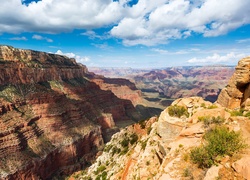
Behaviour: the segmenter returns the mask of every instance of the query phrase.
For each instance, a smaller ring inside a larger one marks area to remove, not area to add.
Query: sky
[[[158,68],[175,66],[214,65],[236,65],[238,61],[242,58],[250,55],[250,0],[0,0],[0,45],[9,45],[18,48],[42,51],[64,55],[75,58],[78,62],[91,67],[121,67],[144,68]]]

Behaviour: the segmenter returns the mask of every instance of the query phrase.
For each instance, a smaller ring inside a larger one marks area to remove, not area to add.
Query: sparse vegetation
[[[130,137],[130,144],[132,145],[138,141],[138,135],[135,133],[133,133]]]
[[[228,128],[224,126],[215,126],[215,127],[211,129],[205,133],[204,138],[206,140],[206,144],[199,147],[196,147],[191,150],[190,155],[191,160],[195,163],[198,164],[199,167],[204,168],[208,168],[217,163],[219,157],[222,157],[226,155],[232,156],[235,152],[237,152],[246,147],[245,143],[244,142],[240,133],[228,130]]]
[[[208,109],[215,109],[219,107],[213,104],[209,106],[208,105]]]
[[[244,116],[249,118],[250,120],[250,111],[248,112],[244,115]]]
[[[175,105],[173,106],[169,106],[168,108],[168,112],[170,116],[181,118],[179,117],[184,116],[188,117],[188,115],[189,115],[187,110],[186,108],[182,106]]]
[[[238,109],[240,110],[234,110],[230,112],[231,116],[243,116],[243,114],[244,110],[242,109]]]
[[[193,176],[191,171],[189,167],[188,167],[184,169],[182,176],[185,177],[190,177],[190,179],[193,179]]]
[[[146,125],[146,124],[145,120],[142,120],[138,122],[141,128],[141,129],[145,129]]]
[[[149,135],[152,129],[151,125],[150,127],[147,128],[147,135]]]
[[[148,140],[143,140],[145,141],[140,141],[142,149],[145,150],[147,143]]]
[[[205,127],[209,127],[211,124],[215,124],[219,125],[225,122],[225,119],[220,117],[220,116],[215,117],[207,116],[201,116],[203,117],[198,117],[198,120],[202,122],[203,122]]]

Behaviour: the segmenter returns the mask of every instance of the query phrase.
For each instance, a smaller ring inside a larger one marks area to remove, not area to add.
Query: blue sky
[[[217,64],[236,65],[237,61],[246,56],[250,55],[250,0],[137,0],[24,0],[10,0],[1,2],[0,11],[0,44],[9,45],[19,48],[36,50],[66,55],[70,57],[74,57],[79,62],[88,66],[103,67],[118,67],[151,68],[175,66],[210,65]]]

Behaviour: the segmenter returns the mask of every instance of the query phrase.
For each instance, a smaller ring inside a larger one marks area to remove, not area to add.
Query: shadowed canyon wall
[[[139,99],[140,93],[129,84],[118,85],[124,80],[108,85],[109,81],[101,84],[106,87],[102,90],[99,85],[95,83],[95,76],[88,72],[87,68],[83,65],[77,64],[75,60],[64,56],[29,50],[24,50],[18,49],[8,46],[0,46],[0,162],[0,179],[47,179],[56,174],[68,174],[81,168],[88,166],[95,158],[97,152],[104,147],[104,138],[117,131],[116,123],[121,122],[132,122],[132,120],[140,120],[141,116],[136,110],[133,104]],[[123,99],[121,99],[112,92],[112,88],[117,91],[123,85]],[[134,96],[132,102],[129,99],[130,93]],[[129,92],[124,90],[129,89]]]

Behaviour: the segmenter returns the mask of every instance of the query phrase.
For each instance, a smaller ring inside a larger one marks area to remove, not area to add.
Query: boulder
[[[232,164],[232,166],[235,170],[237,172],[242,175],[245,179],[249,180],[250,178],[250,156],[246,156],[248,157],[244,157]]]
[[[247,102],[248,103],[250,95],[249,91],[250,75],[250,57],[246,57],[239,61],[235,71],[228,84],[221,92],[218,97],[218,98],[217,102],[223,106],[224,107],[232,109],[238,109]]]

